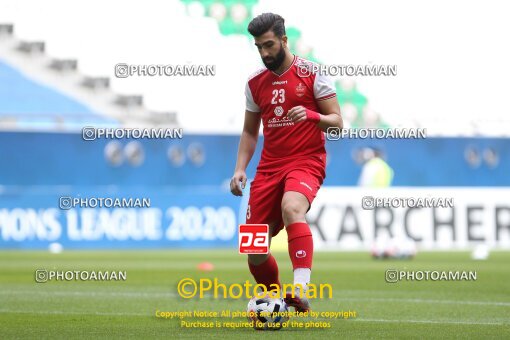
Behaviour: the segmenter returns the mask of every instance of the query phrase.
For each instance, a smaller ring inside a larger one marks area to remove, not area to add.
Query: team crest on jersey
[[[302,97],[305,93],[306,91],[306,87],[300,82],[296,87],[295,92],[298,97]]]
[[[279,117],[280,116],[283,114],[284,110],[281,106],[276,106],[274,110],[274,114]]]

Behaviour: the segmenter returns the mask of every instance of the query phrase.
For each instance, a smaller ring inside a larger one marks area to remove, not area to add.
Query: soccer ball
[[[247,313],[248,321],[253,322],[253,325],[256,330],[278,330],[285,326],[282,325],[289,320],[289,310],[287,305],[282,298],[272,298],[267,294],[263,297],[253,297],[249,302],[247,308]]]

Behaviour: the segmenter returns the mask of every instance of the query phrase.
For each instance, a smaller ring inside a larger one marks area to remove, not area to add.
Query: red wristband
[[[314,111],[307,109],[306,110],[306,120],[313,123],[319,123],[320,121],[320,114]]]

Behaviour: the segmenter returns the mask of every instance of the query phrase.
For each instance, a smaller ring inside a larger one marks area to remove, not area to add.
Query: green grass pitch
[[[288,328],[273,332],[226,328],[201,329],[181,327],[178,319],[162,319],[155,316],[156,311],[219,311],[224,310],[245,311],[247,299],[215,299],[211,297],[184,299],[178,296],[176,289],[178,280],[188,277],[196,279],[216,277],[222,284],[241,283],[250,278],[245,256],[237,254],[235,250],[155,251],[65,251],[59,254],[37,251],[0,251],[0,326],[2,339],[25,338],[45,339],[66,338],[200,338],[215,337],[238,339],[259,338],[264,335],[295,339],[334,338],[360,339],[403,338],[478,338],[483,339],[510,338],[510,252],[492,252],[488,261],[472,261],[467,252],[421,253],[412,261],[372,260],[367,253],[315,253],[312,277],[314,283],[330,283],[333,288],[333,299],[312,300],[313,311],[356,311],[358,317],[349,319],[330,319],[320,318],[314,321],[330,322],[332,328],[324,329],[311,328],[305,329]],[[82,281],[35,283],[35,269],[60,270],[127,270],[127,280],[110,282]],[[477,281],[422,281],[391,283],[384,282],[386,269],[417,270],[456,270],[477,271]],[[282,282],[291,284],[291,268],[287,253],[274,253],[279,265]],[[199,272],[196,266],[203,261],[212,262],[216,268],[210,272]],[[246,320],[224,318],[214,319],[221,322]],[[301,323],[311,320],[295,319]]]

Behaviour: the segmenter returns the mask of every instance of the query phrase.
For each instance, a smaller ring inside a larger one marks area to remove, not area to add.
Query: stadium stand
[[[466,91],[457,86],[451,89],[452,95],[445,93],[447,86],[438,82],[439,89],[433,99],[423,102],[416,99],[431,88],[430,80],[420,82],[418,77],[426,75],[425,67],[409,72],[410,65],[395,57],[408,52],[407,46],[399,45],[400,39],[371,40],[369,49],[362,49],[365,38],[391,33],[405,37],[406,32],[388,22],[382,32],[376,32],[344,15],[338,17],[338,32],[323,32],[316,21],[304,19],[304,13],[323,16],[323,20],[330,20],[335,13],[321,13],[321,0],[311,7],[285,0],[270,3],[266,0],[157,0],[148,5],[136,0],[123,1],[121,8],[115,3],[96,0],[69,2],[63,0],[33,1],[4,0],[0,17],[0,59],[29,78],[67,95],[98,113],[127,126],[161,125],[182,126],[188,133],[238,133],[242,127],[244,102],[243,90],[247,77],[262,64],[245,27],[249,20],[268,8],[285,15],[291,50],[301,56],[326,64],[385,62],[399,65],[398,77],[383,80],[342,77],[336,79],[337,94],[348,127],[426,127],[429,136],[508,136],[506,122],[489,100],[485,110],[478,101],[476,110],[458,109],[461,113],[445,118],[444,112],[454,112],[456,107],[468,107],[466,103],[458,103],[452,98]],[[170,64],[190,64],[215,65],[217,71],[214,77],[169,77],[165,76],[116,78],[113,69],[119,62],[133,65]],[[340,6],[347,12],[363,9],[363,5],[349,2]],[[377,5],[372,12],[366,12],[367,20],[377,20]],[[420,13],[412,12],[408,21],[420,19]],[[403,86],[408,86],[414,90],[402,96]],[[114,18],[110,13],[119,13]]]
[[[116,19],[117,30],[110,29],[110,18],[102,16],[93,9],[98,3],[79,3],[71,10],[76,16],[60,17],[56,9],[70,10],[70,5],[62,1],[52,1],[41,4],[34,1],[28,1],[22,4],[12,1],[7,1],[5,10],[0,19],[16,23],[15,35],[23,39],[18,43],[40,42],[44,48],[41,54],[46,54],[45,61],[57,73],[68,73],[77,72],[83,75],[80,82],[83,87],[93,87],[95,96],[87,96],[86,101],[100,102],[95,97],[106,97],[100,89],[110,89],[121,97],[113,100],[117,103],[133,102],[136,96],[143,105],[142,109],[127,113],[109,105],[99,105],[99,112],[119,121],[124,125],[160,122],[167,123],[177,123],[176,111],[179,117],[179,123],[189,131],[203,132],[204,127],[211,132],[237,132],[242,123],[242,116],[239,112],[244,105],[242,91],[247,76],[260,65],[246,29],[247,24],[252,18],[257,1],[181,1],[159,1],[153,5],[158,11],[151,12],[151,21],[144,20],[142,15],[147,9],[137,7],[137,1],[128,1],[123,8],[123,15]],[[162,77],[139,77],[127,79],[112,78],[114,64],[123,62],[138,64],[162,64],[197,63],[217,65],[218,71],[214,79],[166,79]],[[338,80],[336,84],[340,104],[354,104],[357,111],[351,126],[364,126],[362,112],[367,100],[356,88],[344,88]],[[319,61],[314,54],[314,50],[303,40],[303,33],[297,27],[289,26],[287,32],[293,52],[314,61]],[[136,17],[136,11],[140,11],[139,21],[152,36],[142,35],[136,25],[131,25],[129,18]],[[223,93],[232,93],[227,101],[222,101],[221,109],[216,105],[219,94],[215,90],[219,81]],[[184,44],[184,40],[198,40],[198,44],[188,44],[186,49],[174,48]],[[56,10],[47,12],[48,17],[40,17],[34,12],[52,8]],[[212,116],[206,113],[211,107],[225,114]],[[233,54],[239,64],[239,69],[229,67]],[[170,33],[179,30],[187,33],[188,37],[179,37]],[[26,68],[27,64],[24,60],[13,67]],[[54,20],[56,25],[43,25],[44,20]],[[24,11],[22,5],[30,4],[33,11]],[[203,100],[197,101],[193,98],[198,91]],[[211,41],[221,41],[221,46],[211,46]],[[61,27],[65,27],[69,34],[60,34]],[[85,96],[71,93],[80,100]],[[100,3],[103,8],[115,5]],[[196,118],[204,122],[197,127]],[[240,78],[238,70],[244,70]],[[48,83],[46,76],[41,81]]]
[[[0,60],[0,78],[4,81],[0,82],[0,126],[4,129],[54,129],[59,130],[80,129],[85,125],[108,126],[117,126],[118,124],[115,120],[96,113],[86,106],[71,98],[66,96],[51,88],[31,80],[15,69]]]

